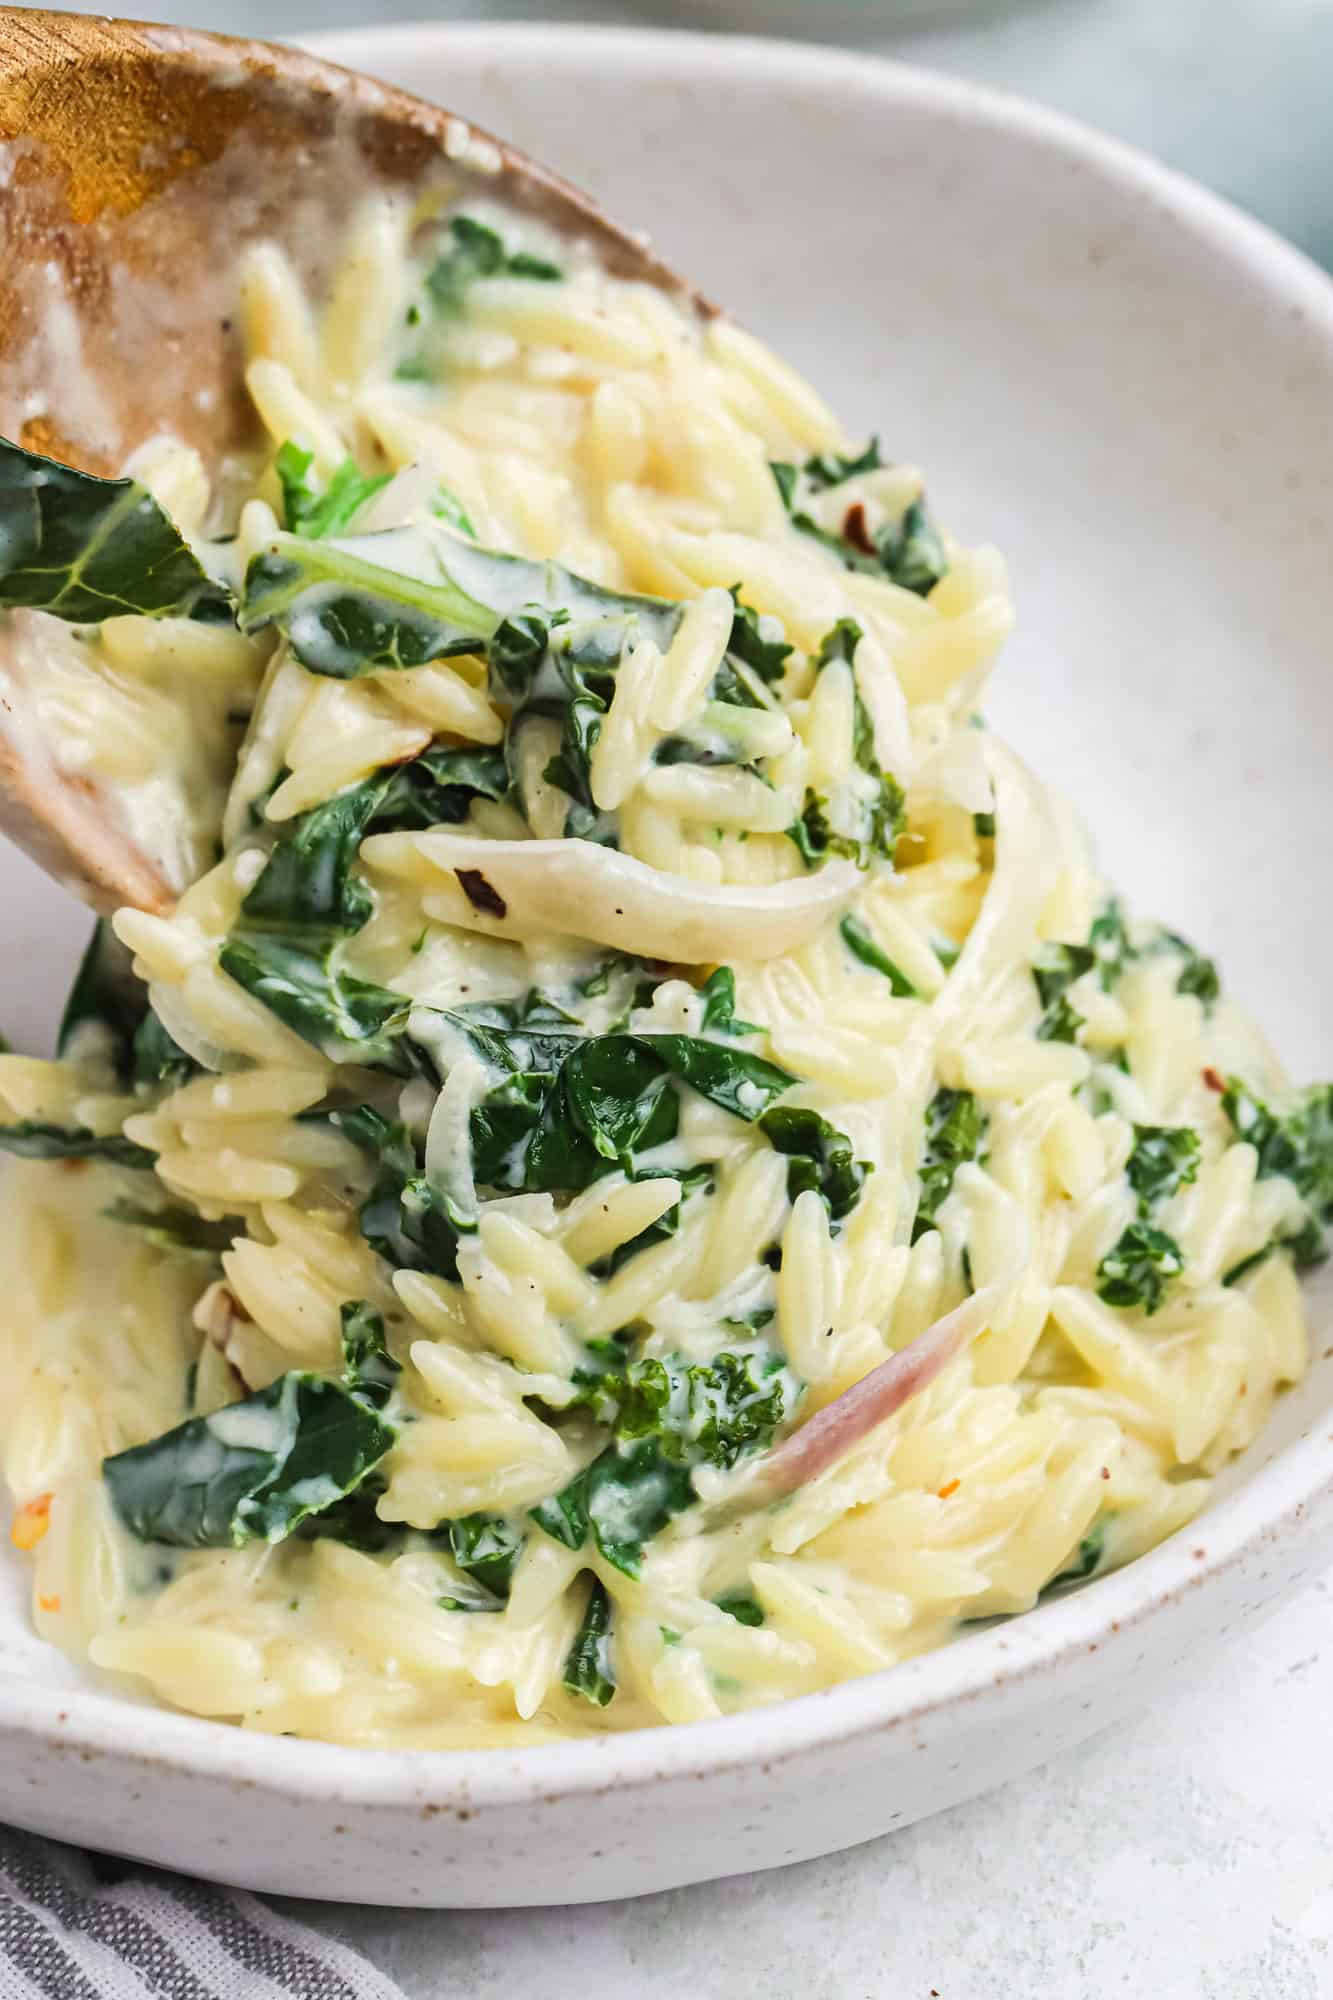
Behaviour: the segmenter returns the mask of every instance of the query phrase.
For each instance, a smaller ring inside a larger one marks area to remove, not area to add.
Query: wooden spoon
[[[256,442],[258,426],[243,387],[236,275],[241,253],[255,240],[277,243],[319,301],[347,221],[365,195],[378,188],[441,192],[451,201],[484,195],[591,246],[611,273],[655,284],[702,313],[707,304],[587,197],[524,155],[450,112],[291,48],[171,27],[0,7],[0,435],[86,471],[112,475],[144,440],[169,432],[199,450],[207,467]],[[183,887],[131,839],[109,790],[62,768],[22,695],[40,669],[40,635],[56,622],[40,612],[0,613],[0,826],[51,873],[102,912],[126,902],[160,912]]]

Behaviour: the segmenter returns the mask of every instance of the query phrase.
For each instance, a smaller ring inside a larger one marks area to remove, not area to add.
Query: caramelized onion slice
[[[809,875],[769,886],[707,885],[663,872],[612,849],[579,839],[499,840],[434,830],[371,836],[360,851],[369,865],[393,877],[418,880],[427,895],[436,887],[449,898],[450,920],[499,937],[524,938],[555,931],[635,955],[688,964],[771,959],[800,948],[854,892],[860,877],[854,863],[837,859]]]

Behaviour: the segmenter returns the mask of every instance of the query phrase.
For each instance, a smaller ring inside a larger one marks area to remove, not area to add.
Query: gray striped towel
[[[0,2000],[192,2000],[393,2000],[403,2000],[402,1991],[356,1953],[272,1911],[256,1897],[187,1878],[87,1855],[0,1826]]]

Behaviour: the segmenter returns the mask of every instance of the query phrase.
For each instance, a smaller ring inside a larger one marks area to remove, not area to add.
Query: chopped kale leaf
[[[845,457],[834,453],[816,454],[799,467],[788,462],[774,462],[771,467],[777,488],[794,527],[831,551],[847,568],[885,577],[916,594],[927,596],[947,571],[948,561],[944,543],[921,499],[909,503],[898,520],[887,520],[876,530],[871,530],[864,504],[849,504],[838,533],[822,527],[809,511],[810,501],[853,477],[883,468],[876,438],[860,454]]]
[[[1125,1171],[1138,1199],[1140,1216],[1146,1219],[1157,1204],[1173,1196],[1182,1185],[1194,1182],[1197,1176],[1200,1154],[1200,1141],[1197,1133],[1190,1127],[1149,1126],[1135,1124],[1134,1143]]]
[[[859,962],[888,979],[894,996],[900,998],[918,998],[917,989],[896,964],[881,949],[866,926],[852,914],[842,917],[840,925],[840,935],[845,946]]]
[[[612,1632],[614,1617],[612,1601],[604,1585],[598,1579],[593,1579],[583,1617],[563,1670],[562,1683],[569,1692],[582,1697],[598,1707],[605,1707],[614,1697],[618,1686],[614,1663]]]
[[[105,1459],[102,1472],[111,1498],[124,1524],[137,1538],[185,1547],[240,1547],[250,1540],[281,1541],[309,1516],[323,1511],[352,1491],[391,1448],[396,1433],[365,1400],[333,1380],[303,1371],[292,1371],[244,1399],[206,1417],[196,1417],[150,1441]]]
[[[835,1225],[843,1220],[857,1204],[865,1179],[872,1168],[870,1162],[854,1159],[850,1138],[813,1110],[805,1107],[775,1105],[762,1115],[758,1124],[776,1151],[789,1157],[787,1189],[793,1203],[801,1193],[811,1189],[821,1196]]]
[[[332,474],[322,491],[315,491],[308,479],[315,455],[289,439],[279,448],[274,463],[282,494],[285,522],[289,531],[315,540],[343,532],[364,504],[387,484],[391,475],[363,475],[352,457],[345,458]]]
[[[177,527],[145,487],[134,479],[105,479],[78,471],[0,438],[0,609],[24,608],[47,612],[74,624],[94,624],[122,614],[187,617],[211,603],[223,612],[227,594],[207,575]]]
[[[140,1229],[149,1240],[159,1247],[186,1251],[216,1257],[246,1231],[244,1220],[234,1215],[210,1222],[183,1205],[173,1204],[151,1207],[126,1199],[118,1199],[102,1211],[107,1218]]]
[[[1184,1258],[1179,1246],[1171,1236],[1144,1220],[1131,1222],[1098,1265],[1098,1296],[1111,1305],[1124,1308],[1138,1308],[1151,1317],[1161,1306],[1168,1280],[1184,1270]]]
[[[913,1230],[913,1243],[927,1230],[937,1226],[939,1213],[952,1188],[958,1167],[964,1163],[984,1161],[989,1119],[973,1093],[942,1087],[931,1100],[925,1118],[925,1142],[920,1170],[921,1192]]]

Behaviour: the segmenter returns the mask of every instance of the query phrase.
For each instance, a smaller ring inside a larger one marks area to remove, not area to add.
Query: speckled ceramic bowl
[[[670,258],[812,374],[858,426],[879,428],[892,452],[925,464],[938,508],[966,539],[993,538],[1011,555],[1021,621],[990,710],[1027,756],[1077,797],[1126,891],[1213,950],[1302,1076],[1333,1069],[1326,997],[1333,982],[1327,895],[1333,719],[1333,284],[1254,223],[1139,157],[1045,113],[932,76],[804,47],[594,30],[420,27],[326,38],[323,51],[477,115],[648,226]],[[519,1752],[409,1754],[339,1749],[239,1732],[95,1691],[29,1633],[20,1570],[0,1567],[0,1815],[56,1835],[277,1892],[442,1906],[598,1900],[796,1860],[874,1836],[1015,1775],[1114,1721],[1199,1650],[1232,1636],[1333,1555],[1333,1427],[1327,1290],[1315,1368],[1197,1525],[1143,1561],[1067,1599],[889,1672],[774,1709],[715,1723]],[[6,935],[0,1018],[21,1043],[46,1034],[84,925],[15,855],[0,856]]]

